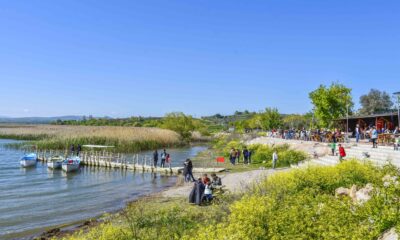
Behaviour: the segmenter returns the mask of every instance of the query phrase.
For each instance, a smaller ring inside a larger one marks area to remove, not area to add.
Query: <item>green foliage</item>
[[[362,164],[356,161],[348,161],[333,167],[313,167],[303,170],[298,170],[274,175],[254,187],[254,189],[230,207],[231,213],[225,221],[215,226],[208,226],[197,233],[196,239],[204,240],[211,239],[301,239],[376,239],[386,230],[399,225],[400,221],[399,209],[400,185],[397,181],[398,171],[392,167],[381,169],[368,164]],[[354,184],[360,187],[364,186],[368,183],[372,183],[375,188],[372,199],[363,204],[354,203],[349,197],[334,197],[334,190],[339,187],[350,187]],[[389,180],[390,184],[383,184],[382,177],[388,174],[395,177]]]
[[[351,110],[354,104],[352,101],[351,93],[351,89],[341,84],[337,83],[332,83],[331,86],[327,87],[324,85],[320,85],[320,87],[314,91],[309,94],[311,100],[315,110],[315,116],[322,127],[331,127],[333,124],[333,120],[337,119],[346,115],[348,105],[349,110]]]
[[[162,124],[161,127],[164,128],[172,130],[176,132],[181,136],[183,140],[188,141],[191,139],[193,131],[202,127],[200,123],[194,120],[192,116],[188,115],[183,114],[185,113],[180,112],[176,112],[174,113],[170,113],[165,116]]]
[[[251,119],[249,124],[253,127],[258,128],[260,128],[264,130],[270,130],[278,128],[282,126],[282,119],[280,114],[277,108],[266,108],[264,112],[258,114],[252,119]]]
[[[389,112],[392,108],[393,107],[393,103],[391,100],[390,95],[386,92],[382,91],[382,92],[376,89],[371,89],[369,93],[360,97],[360,103],[362,107],[360,108],[359,113],[365,115],[369,115],[381,113],[385,113]]]
[[[289,114],[291,115],[286,115],[283,119],[283,123],[285,128],[287,129],[292,128],[298,129],[307,128],[310,126],[312,120],[312,116],[310,117],[309,115],[293,114]]]
[[[206,224],[216,224],[221,221],[227,214],[227,209],[222,205],[213,205],[201,208],[197,206],[189,206],[181,200],[174,200],[170,201],[153,199],[148,199],[136,202],[128,206],[125,211],[120,214],[120,216],[96,227],[87,232],[79,232],[70,237],[65,238],[71,240],[79,240],[83,239],[88,240],[126,240],[139,239],[143,240],[164,239],[172,240],[173,239],[182,239],[185,235],[189,235],[195,232],[202,226]]]
[[[274,151],[277,151],[278,157],[277,167],[284,167],[296,164],[307,159],[307,154],[303,152],[291,149],[288,144],[272,146],[260,144],[255,144],[247,146],[242,142],[236,139],[229,141],[228,142],[226,137],[224,138],[220,138],[214,141],[213,147],[216,149],[222,149],[222,152],[225,157],[229,157],[232,148],[242,151],[246,147],[252,151],[252,155],[251,160],[252,160],[252,164],[263,165],[266,167],[272,167],[272,155]]]

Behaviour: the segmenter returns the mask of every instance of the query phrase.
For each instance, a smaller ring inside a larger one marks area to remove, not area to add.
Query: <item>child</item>
[[[204,196],[204,200],[208,202],[210,202],[211,201],[213,197],[212,194],[211,186],[209,183],[205,185]]]
[[[332,156],[336,155],[335,154],[336,146],[336,144],[333,140],[331,144],[330,147],[331,145]]]
[[[167,153],[166,158],[166,163],[167,163],[169,168],[171,168],[171,161],[170,154]]]
[[[343,159],[345,156],[346,158],[346,153],[344,147],[343,148],[341,144],[337,145],[339,146],[339,159],[341,163]]]

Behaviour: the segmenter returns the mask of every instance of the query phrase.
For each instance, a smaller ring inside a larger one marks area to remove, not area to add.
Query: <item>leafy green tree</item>
[[[188,115],[183,114],[185,113],[179,112],[172,112],[174,113],[170,113],[166,114],[163,120],[161,127],[164,128],[172,130],[176,132],[181,136],[183,140],[189,141],[191,139],[192,133],[196,128],[196,124],[192,116]]]
[[[324,85],[320,85],[319,88],[308,94],[314,106],[315,116],[318,121],[319,125],[323,127],[330,127],[334,125],[333,120],[346,116],[347,108],[348,108],[350,112],[354,105],[351,94],[351,89],[339,83],[335,82],[328,87]]]
[[[258,121],[260,125],[263,130],[269,130],[278,128],[282,126],[282,118],[277,108],[266,108],[264,112],[259,115],[259,117]]]
[[[387,92],[382,91],[382,92],[376,89],[371,89],[369,93],[361,96],[360,99],[360,103],[362,107],[359,109],[359,113],[365,115],[370,115],[380,113],[388,112],[392,109],[393,105],[393,101],[392,103],[390,96]]]

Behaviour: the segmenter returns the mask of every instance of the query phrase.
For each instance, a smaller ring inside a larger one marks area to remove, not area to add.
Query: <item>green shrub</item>
[[[399,225],[400,221],[399,209],[400,185],[396,180],[392,180],[391,184],[384,187],[382,177],[389,173],[393,176],[398,176],[398,171],[391,166],[381,169],[368,164],[362,164],[356,161],[348,161],[333,167],[313,167],[303,170],[298,170],[274,175],[259,184],[239,201],[231,205],[231,213],[225,221],[215,226],[209,226],[198,232],[196,239],[297,239],[376,239],[386,230]],[[368,183],[373,183],[375,190],[372,199],[363,204],[354,203],[349,197],[334,197],[336,187],[350,187],[354,184],[361,187]]]

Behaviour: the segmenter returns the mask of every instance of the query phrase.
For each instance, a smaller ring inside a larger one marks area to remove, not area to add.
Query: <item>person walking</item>
[[[248,164],[249,160],[249,152],[247,148],[248,147],[244,147],[243,153],[244,163],[244,164]]]
[[[373,144],[373,148],[377,148],[377,146],[378,132],[375,126],[373,126],[371,133],[371,139]]]
[[[76,154],[76,156],[79,156],[80,152],[81,152],[82,148],[80,144],[78,144]]]
[[[192,181],[193,181],[194,183],[195,179],[193,175],[193,164],[191,160],[189,159],[186,160],[187,164],[187,174],[186,178],[187,178]]]
[[[272,157],[272,166],[274,170],[276,168],[276,164],[278,159],[278,155],[276,151],[274,151]]]
[[[164,168],[165,166],[165,162],[167,154],[165,149],[164,149],[161,155],[161,162],[160,167]]]
[[[342,162],[344,158],[345,156],[346,158],[346,153],[344,148],[341,144],[337,145],[339,146],[339,161]]]
[[[158,159],[159,155],[157,149],[153,152],[153,161],[154,165],[152,165],[156,168],[158,164]]]

